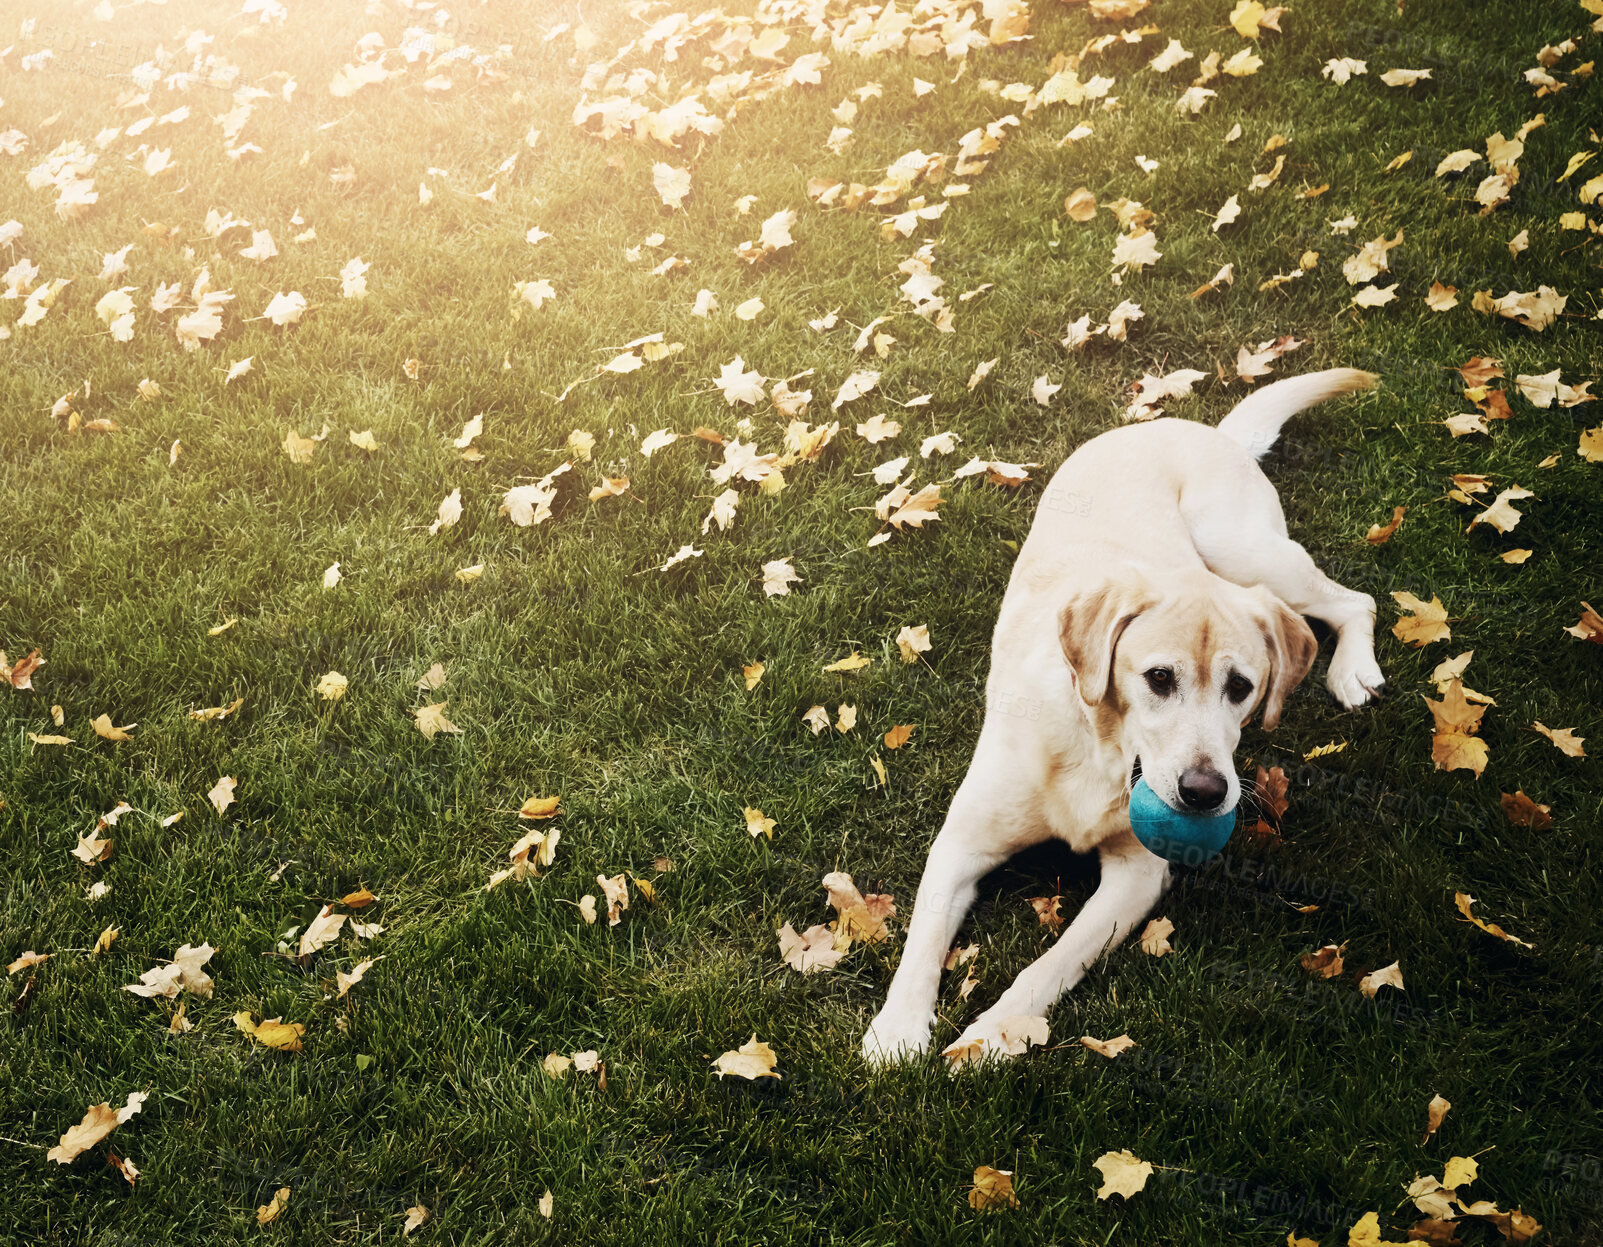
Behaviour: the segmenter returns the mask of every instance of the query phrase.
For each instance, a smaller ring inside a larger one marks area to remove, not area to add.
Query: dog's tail
[[[1251,394],[1226,415],[1217,428],[1260,460],[1274,446],[1286,421],[1301,410],[1342,394],[1372,388],[1377,378],[1376,374],[1354,368],[1336,368],[1279,380]]]

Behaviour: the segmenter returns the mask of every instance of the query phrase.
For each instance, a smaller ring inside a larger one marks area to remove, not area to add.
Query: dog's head
[[[1318,646],[1306,622],[1264,587],[1243,588],[1201,570],[1164,573],[1161,583],[1134,571],[1071,597],[1060,617],[1061,646],[1098,730],[1111,737],[1157,795],[1178,812],[1221,813],[1236,807],[1241,791],[1232,755],[1244,725],[1261,703],[1265,730],[1276,727],[1286,697],[1309,672]]]

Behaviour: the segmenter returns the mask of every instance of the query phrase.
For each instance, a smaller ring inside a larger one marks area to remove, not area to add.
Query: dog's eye
[[[1171,669],[1163,667],[1155,667],[1145,672],[1145,678],[1151,690],[1159,696],[1167,696],[1174,690],[1174,675]]]
[[[1226,683],[1226,694],[1233,703],[1241,703],[1250,695],[1254,687],[1251,681],[1238,673],[1232,673]]]

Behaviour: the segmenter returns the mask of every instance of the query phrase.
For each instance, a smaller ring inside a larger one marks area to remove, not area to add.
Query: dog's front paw
[[[970,1025],[955,1042],[942,1051],[952,1071],[971,1065],[982,1065],[1022,1055],[1032,1046],[1044,1044],[1050,1035],[1046,1018],[1024,1015],[1000,1016],[997,1009],[993,1007]]]
[[[1344,709],[1354,710],[1380,698],[1385,686],[1385,680],[1371,650],[1345,654],[1340,646],[1333,656],[1327,677],[1327,687],[1336,700]]]
[[[919,1057],[927,1050],[934,1021],[933,1013],[915,1014],[900,1013],[893,1015],[887,1010],[882,1010],[874,1019],[863,1038],[861,1048],[864,1060],[873,1067],[882,1068]]]

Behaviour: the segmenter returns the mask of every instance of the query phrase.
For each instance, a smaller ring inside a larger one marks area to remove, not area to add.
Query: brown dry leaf
[[[403,1237],[409,1235],[424,1224],[430,1218],[430,1212],[428,1208],[420,1203],[405,1210],[405,1220],[403,1226]]]
[[[1511,825],[1535,830],[1547,830],[1552,828],[1551,809],[1549,805],[1538,803],[1518,789],[1515,794],[1500,794],[1501,807]]]
[[[1582,601],[1583,613],[1575,625],[1564,628],[1565,632],[1581,640],[1603,644],[1603,618],[1588,602]]]
[[[1505,377],[1501,360],[1488,357],[1474,356],[1458,370],[1466,385],[1471,387],[1485,385],[1491,380]]]
[[[349,908],[358,909],[365,907],[379,898],[364,885],[358,890],[348,894],[342,898],[340,903]]]
[[[968,1193],[969,1206],[978,1211],[1019,1207],[1013,1188],[1012,1171],[1003,1171],[981,1164],[973,1172],[973,1188]]]
[[[889,939],[887,920],[896,914],[893,896],[886,894],[862,894],[848,873],[836,871],[823,876],[822,885],[826,890],[828,903],[839,915],[836,925],[837,936],[848,941],[875,943]]]
[[[1427,1108],[1427,1128],[1424,1136],[1421,1141],[1422,1146],[1438,1130],[1451,1107],[1451,1103],[1439,1094],[1434,1094]]]
[[[1087,1036],[1082,1036],[1079,1042],[1085,1047],[1110,1059],[1116,1058],[1127,1049],[1138,1045],[1126,1033],[1106,1041]]]
[[[1584,430],[1581,434],[1576,453],[1585,460],[1592,463],[1603,462],[1603,424],[1596,428]]]
[[[8,975],[14,975],[20,971],[42,963],[50,958],[54,954],[40,954],[32,950],[23,952],[17,959],[9,963],[6,968]]]
[[[1488,763],[1489,751],[1487,744],[1474,735],[1487,706],[1472,704],[1468,699],[1461,680],[1454,678],[1447,684],[1440,703],[1424,698],[1433,716],[1432,756],[1437,770],[1469,769],[1478,779]]]
[[[287,1205],[292,1193],[291,1187],[282,1187],[277,1190],[268,1203],[257,1208],[257,1220],[259,1224],[264,1225],[270,1224],[277,1220]]]
[[[786,963],[804,975],[832,969],[845,956],[845,950],[835,948],[835,934],[825,924],[816,924],[799,935],[789,922],[777,932],[781,956]]]
[[[1029,898],[1029,903],[1037,914],[1038,922],[1055,935],[1061,930],[1065,920],[1060,910],[1062,896]]]
[[[1095,196],[1083,185],[1074,191],[1064,201],[1064,213],[1076,222],[1084,223],[1094,218],[1097,212],[1097,202]]]
[[[1139,937],[1139,943],[1143,952],[1156,957],[1160,957],[1172,951],[1168,938],[1175,930],[1174,924],[1164,916],[1149,921]]]
[[[522,805],[517,813],[519,818],[531,820],[540,820],[552,818],[560,813],[560,796],[540,797],[529,797]]]
[[[17,690],[32,690],[31,676],[46,663],[39,648],[35,648],[25,657],[20,659],[13,665],[7,667],[4,651],[0,651],[0,677],[5,679]],[[61,725],[59,720],[56,725]]]
[[[1343,956],[1346,944],[1340,945],[1326,945],[1311,953],[1303,954],[1298,962],[1305,971],[1326,979],[1339,976],[1344,969]]]
[[[848,657],[822,667],[823,672],[827,673],[836,672],[851,673],[859,671],[871,665],[872,659],[862,655],[855,649]]]
[[[1127,1150],[1116,1152],[1108,1151],[1092,1163],[1103,1175],[1104,1183],[1097,1193],[1098,1200],[1117,1194],[1127,1198],[1141,1192],[1154,1170],[1151,1164],[1140,1159]]]
[[[107,1160],[108,1165],[117,1170],[130,1185],[134,1185],[140,1175],[140,1171],[132,1161],[118,1154],[114,1149],[108,1149]]]
[[[1390,522],[1383,526],[1377,523],[1372,525],[1366,534],[1366,541],[1373,545],[1384,544],[1393,536],[1399,528],[1408,508],[1404,505],[1395,506]]]
[[[1393,627],[1393,635],[1400,641],[1416,648],[1451,637],[1446,611],[1435,595],[1427,604],[1408,591],[1393,591],[1392,596],[1406,612]]]
[[[118,1126],[140,1111],[147,1097],[147,1093],[137,1092],[130,1094],[122,1109],[113,1110],[107,1102],[89,1108],[82,1121],[65,1132],[57,1145],[47,1151],[47,1159],[60,1164],[69,1164],[85,1151],[102,1141]]]
[[[917,725],[906,724],[904,725],[896,725],[884,734],[883,741],[886,748],[893,750],[901,748],[909,741]]]
[[[1584,738],[1576,736],[1573,729],[1550,729],[1539,721],[1532,723],[1532,729],[1545,736],[1562,752],[1568,756],[1577,758],[1586,757],[1583,746]]]
[[[1289,780],[1280,766],[1266,769],[1260,764],[1256,771],[1254,785],[1254,798],[1259,809],[1263,811],[1272,827],[1278,830],[1289,807]]]
[[[1528,548],[1515,548],[1498,555],[1500,560],[1508,564],[1517,565],[1523,564],[1533,555],[1534,551]]]
[[[1534,946],[1509,934],[1496,923],[1488,923],[1474,916],[1470,910],[1476,899],[1471,894],[1455,892],[1455,905],[1464,918],[1474,925],[1499,939],[1530,949]]]
[[[1405,990],[1399,962],[1395,961],[1389,965],[1363,976],[1359,982],[1359,989],[1366,998],[1373,999],[1381,986],[1391,986],[1399,990]]]
[[[356,964],[349,972],[339,971],[336,974],[337,996],[342,998],[346,996],[352,987],[360,983],[368,970],[383,956],[365,959]]]
[[[781,1078],[774,1068],[777,1062],[777,1055],[767,1043],[760,1042],[754,1033],[751,1039],[737,1049],[724,1052],[713,1062],[719,1077],[732,1074],[752,1080],[762,1077]]]

